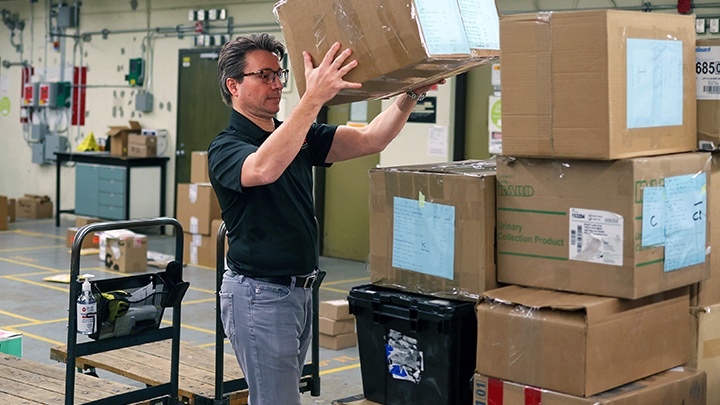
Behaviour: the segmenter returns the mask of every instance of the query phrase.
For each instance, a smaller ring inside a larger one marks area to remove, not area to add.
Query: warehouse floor
[[[0,329],[22,332],[22,357],[64,369],[65,365],[50,359],[50,348],[66,343],[68,285],[42,280],[50,275],[69,274],[71,254],[65,243],[66,228],[75,225],[74,216],[62,216],[61,227],[55,227],[54,219],[35,220],[20,218],[9,224],[9,230],[0,232]],[[192,345],[213,349],[215,336],[215,268],[187,265],[182,278],[190,282],[190,289],[183,300],[181,340]],[[336,351],[320,348],[320,365],[322,394],[318,398],[303,393],[303,404],[329,404],[334,400],[362,393],[362,387],[357,347]],[[364,263],[322,257],[320,264],[327,274],[320,291],[320,300],[346,299],[349,290],[354,286],[369,283],[369,275]],[[126,274],[106,270],[96,254],[81,256],[80,273],[93,273],[97,278],[121,277]],[[150,235],[148,244],[151,251],[174,255],[175,236]],[[97,374],[102,378],[140,387],[145,385],[99,369]],[[164,321],[172,322],[171,314],[165,313]],[[226,342],[225,353],[232,353],[232,349]],[[149,266],[149,272],[161,270]]]

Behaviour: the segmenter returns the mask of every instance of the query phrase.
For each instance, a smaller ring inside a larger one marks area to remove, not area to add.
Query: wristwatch
[[[426,96],[427,93],[423,93],[419,95],[414,92],[414,91],[411,90],[406,93],[408,97],[417,101],[418,102],[423,101]]]

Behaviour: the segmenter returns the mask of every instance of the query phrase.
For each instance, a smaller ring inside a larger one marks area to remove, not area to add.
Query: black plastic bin
[[[353,287],[348,297],[351,313],[356,316],[361,371],[365,399],[387,405],[427,404],[438,405],[470,404],[472,400],[471,380],[474,374],[477,342],[477,322],[472,302],[450,300],[399,291],[371,285]]]

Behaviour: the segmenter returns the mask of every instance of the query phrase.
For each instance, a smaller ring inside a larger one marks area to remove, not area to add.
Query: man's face
[[[261,75],[250,75],[244,77],[242,81],[238,86],[238,97],[234,99],[234,107],[244,113],[263,119],[268,119],[274,117],[278,112],[283,86],[278,77],[270,85],[263,82]],[[276,55],[270,52],[260,50],[256,50],[246,54],[246,67],[243,73],[250,73],[259,71],[263,69],[269,69],[276,71],[280,69],[279,61]]]

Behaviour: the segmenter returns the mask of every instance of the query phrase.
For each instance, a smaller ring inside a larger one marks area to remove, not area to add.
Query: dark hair
[[[281,60],[285,53],[285,46],[273,36],[266,33],[258,34],[254,33],[249,35],[242,35],[224,45],[220,53],[218,61],[218,78],[222,97],[225,104],[232,107],[232,98],[231,94],[227,88],[226,82],[228,78],[232,78],[240,82],[244,79],[242,75],[246,66],[246,55],[250,52],[256,50],[264,50],[276,54]]]

